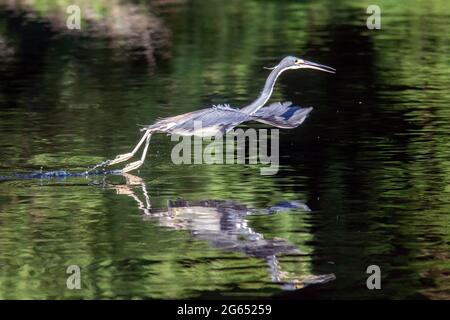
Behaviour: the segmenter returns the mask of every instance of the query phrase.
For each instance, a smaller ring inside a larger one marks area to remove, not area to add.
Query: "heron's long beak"
[[[337,70],[333,68],[328,66],[312,62],[305,60],[304,59],[302,65],[301,63],[301,68],[307,68],[314,69],[326,72],[333,73],[333,75],[336,71]]]

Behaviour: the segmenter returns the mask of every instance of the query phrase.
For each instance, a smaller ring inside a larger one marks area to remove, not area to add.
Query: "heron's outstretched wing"
[[[252,115],[254,120],[260,122],[284,129],[289,129],[294,128],[300,125],[306,118],[313,108],[312,107],[304,108],[299,107],[294,105],[290,102],[277,102],[262,108]]]

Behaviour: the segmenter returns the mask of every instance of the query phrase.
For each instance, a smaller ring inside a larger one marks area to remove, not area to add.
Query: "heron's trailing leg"
[[[122,171],[124,173],[137,169],[144,163],[148,149],[150,141],[151,136],[151,132],[149,131],[148,130],[144,136],[146,139],[146,143],[140,160],[130,163],[126,166],[125,167]],[[140,144],[141,144],[143,140],[141,140]]]
[[[117,155],[115,159],[109,161],[106,165],[108,165],[108,166],[123,162],[128,160],[135,155],[136,152],[138,151],[142,144],[145,140],[150,134],[150,131],[146,131],[146,132],[138,143],[135,147],[131,152],[124,154]]]
[[[142,144],[145,140],[151,133],[148,129],[135,147],[131,152],[125,154],[121,154],[117,156],[112,160],[107,160],[100,163],[96,165],[89,169],[86,173],[88,173],[100,167],[110,166],[119,163],[129,160],[130,158],[134,156],[141,146]]]

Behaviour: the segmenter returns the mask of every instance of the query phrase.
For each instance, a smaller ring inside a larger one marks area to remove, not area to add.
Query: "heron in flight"
[[[153,124],[143,128],[144,134],[141,139],[132,151],[128,153],[118,155],[112,160],[105,161],[93,167],[91,170],[100,167],[109,166],[124,162],[132,158],[144,143],[145,145],[140,160],[128,164],[122,170],[123,173],[138,169],[144,163],[152,134],[159,133],[175,134],[185,136],[198,136],[202,137],[220,134],[225,134],[243,122],[252,121],[256,121],[280,128],[287,129],[291,129],[300,125],[306,118],[312,108],[302,108],[297,106],[293,106],[291,102],[275,103],[263,107],[269,99],[272,93],[276,81],[280,74],[287,70],[296,69],[313,69],[331,73],[335,73],[335,69],[327,66],[305,60],[292,56],[287,56],[281,60],[279,64],[272,68],[259,97],[248,105],[240,109],[231,108],[229,105],[218,105],[172,117],[162,119]],[[202,124],[199,129],[197,123]]]

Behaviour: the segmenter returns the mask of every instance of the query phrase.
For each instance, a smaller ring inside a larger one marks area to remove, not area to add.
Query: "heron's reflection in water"
[[[227,251],[240,252],[248,256],[255,257],[263,260],[267,263],[272,282],[281,284],[283,290],[291,290],[300,289],[308,285],[325,283],[335,279],[334,274],[312,275],[294,275],[283,270],[277,257],[283,254],[294,255],[301,255],[299,248],[284,239],[264,239],[264,235],[255,231],[249,227],[246,217],[252,214],[271,214],[291,209],[310,211],[307,205],[296,201],[287,201],[266,209],[253,209],[235,201],[217,200],[194,201],[194,202],[182,200],[168,201],[167,208],[152,208],[149,193],[144,180],[139,177],[129,174],[124,174],[127,184],[110,186],[119,194],[128,196],[134,199],[139,209],[143,214],[144,218],[156,220],[160,226],[167,227],[178,230],[189,230],[195,238],[207,241],[213,247]]]

